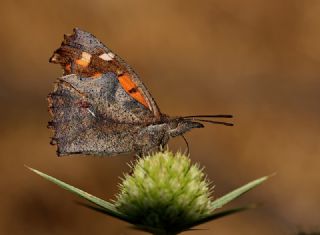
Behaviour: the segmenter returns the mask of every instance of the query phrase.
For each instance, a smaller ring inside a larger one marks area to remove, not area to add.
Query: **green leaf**
[[[225,210],[220,212],[214,213],[206,217],[196,221],[193,223],[181,228],[179,228],[179,232],[190,230],[191,228],[207,222],[214,220],[230,215],[246,210],[255,208],[254,204],[250,206],[248,206],[236,208]]]
[[[212,206],[213,210],[220,208],[226,204],[240,196],[259,185],[268,179],[271,176],[265,176],[250,182],[239,188],[219,198],[212,202]]]
[[[115,208],[113,204],[104,200],[94,196],[86,192],[68,184],[55,178],[30,167],[26,167],[29,169],[47,180],[52,182],[56,184],[62,188],[67,190],[83,198],[100,207],[104,212],[104,213],[122,220],[131,223],[133,222],[125,215],[120,212]]]

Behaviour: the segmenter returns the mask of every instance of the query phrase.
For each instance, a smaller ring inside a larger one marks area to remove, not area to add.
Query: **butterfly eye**
[[[180,124],[178,120],[172,120],[174,121],[170,121],[169,124],[169,128],[172,129],[176,129],[179,125]]]

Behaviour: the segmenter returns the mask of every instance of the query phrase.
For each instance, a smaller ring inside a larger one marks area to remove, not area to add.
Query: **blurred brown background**
[[[209,176],[216,184],[215,196],[219,196],[255,178],[276,172],[277,176],[229,206],[243,205],[253,202],[262,202],[264,207],[209,223],[199,227],[210,230],[190,232],[190,234],[277,234],[296,234],[301,229],[309,231],[320,229],[320,127],[319,123],[320,115],[319,103],[320,95],[320,1],[268,0],[187,1],[109,0],[75,1],[5,0],[1,2],[1,36],[0,137],[1,159],[0,171],[1,193],[0,234],[142,234],[129,228],[127,224],[86,209],[74,203],[78,198],[33,174],[25,168],[25,164],[53,175],[98,196],[109,199],[117,192],[118,177],[128,170],[127,163],[133,156],[105,158],[83,157],[55,157],[55,148],[49,145],[50,130],[46,129],[48,118],[46,96],[52,89],[54,80],[61,75],[61,68],[48,63],[48,59],[61,42],[64,33],[71,33],[74,27],[79,27],[92,33],[134,67],[157,101],[163,112],[172,115],[230,113],[235,115],[236,127],[212,126],[187,134],[191,150],[192,161],[204,165]],[[185,145],[181,137],[169,142],[172,149],[184,149]]]

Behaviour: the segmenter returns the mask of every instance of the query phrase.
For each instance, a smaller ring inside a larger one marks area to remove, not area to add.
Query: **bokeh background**
[[[207,230],[190,232],[190,234],[261,234],[297,234],[299,230],[311,231],[320,229],[320,111],[319,107],[320,93],[320,1],[313,0],[303,1],[295,0],[191,1],[105,0],[78,1],[2,0],[0,11],[1,83],[0,88],[0,142],[1,156],[0,173],[1,191],[0,234],[143,234],[128,228],[128,224],[102,215],[77,205],[78,198],[33,174],[25,168],[25,164],[41,170],[103,198],[112,199],[117,190],[117,184],[122,173],[128,170],[127,163],[132,160],[132,155],[107,158],[83,157],[55,157],[55,147],[49,145],[50,130],[46,128],[48,118],[46,96],[52,89],[54,80],[62,74],[60,67],[48,63],[48,59],[61,42],[64,33],[71,33],[74,26],[91,32],[134,67],[157,101],[163,112],[172,115],[228,113],[234,114],[235,127],[212,126],[186,134],[189,141],[192,161],[205,166],[210,179],[216,184],[215,197],[219,196],[253,179],[276,172],[276,176],[231,205],[235,206],[256,202],[263,202],[263,207],[209,223],[198,227]],[[185,144],[180,137],[170,142],[171,149],[185,149]]]

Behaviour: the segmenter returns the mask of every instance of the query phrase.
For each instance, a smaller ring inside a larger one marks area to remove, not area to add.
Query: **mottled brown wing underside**
[[[165,127],[164,126],[160,134],[154,135],[145,130],[149,125],[161,123],[165,117],[160,112],[152,97],[135,72],[126,63],[91,34],[76,28],[71,36],[65,36],[60,48],[56,50],[49,62],[60,64],[64,71],[64,76],[57,80],[54,91],[48,95],[49,109],[53,118],[49,125],[54,131],[52,143],[58,145],[58,155],[76,154],[114,155],[122,153],[140,152],[144,149],[149,149],[161,145]]]
[[[49,127],[54,130],[54,135],[52,139],[52,144],[56,144],[58,147],[57,151],[58,155],[75,154],[79,153],[84,154],[107,155],[114,155],[124,153],[135,152],[136,138],[138,131],[146,125],[138,122],[139,118],[133,112],[129,114],[124,111],[124,113],[114,112],[114,110],[126,110],[126,106],[133,111],[135,110],[139,113],[140,104],[134,101],[131,97],[126,95],[126,93],[119,84],[115,76],[108,74],[102,76],[102,81],[95,80],[79,81],[77,75],[69,75],[62,77],[56,82],[54,91],[48,95],[49,109],[54,119],[49,123]],[[115,100],[120,97],[124,97],[120,103]],[[131,118],[131,122],[126,121]],[[99,84],[99,81],[105,85]]]

